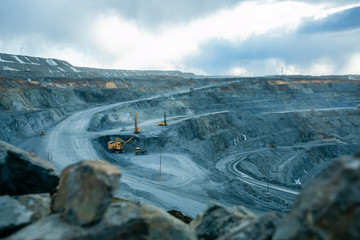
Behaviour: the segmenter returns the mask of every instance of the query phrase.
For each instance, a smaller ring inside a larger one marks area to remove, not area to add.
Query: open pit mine
[[[25,151],[33,153],[49,162],[60,172],[69,165],[85,160],[104,160],[118,167],[121,172],[121,182],[115,193],[116,197],[137,202],[146,202],[166,210],[174,209],[192,217],[204,211],[212,200],[225,206],[243,205],[259,216],[267,211],[288,212],[303,186],[340,156],[353,154],[360,147],[360,76],[353,75],[339,76],[293,76],[281,75],[261,77],[212,77],[174,71],[141,71],[94,69],[73,66],[66,61],[18,55],[0,54],[0,139]]]

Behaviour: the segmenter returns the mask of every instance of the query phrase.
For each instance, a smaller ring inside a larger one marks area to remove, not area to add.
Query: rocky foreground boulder
[[[64,213],[64,217],[73,224],[82,225],[90,225],[100,220],[111,201],[114,192],[118,187],[120,179],[120,170],[106,161],[99,160],[95,161],[83,161],[69,166],[62,171],[61,177],[57,192],[53,198],[53,213]]]
[[[352,157],[343,157],[335,162],[331,167],[327,169],[318,177],[308,183],[296,200],[292,209],[285,219],[285,222],[277,229],[273,239],[277,240],[292,239],[344,239],[348,240],[353,239],[360,239],[360,152]]]
[[[2,141],[0,141],[0,195],[15,195],[41,193],[54,193],[59,181],[59,177],[55,168],[48,162],[36,156],[25,152],[13,146]]]

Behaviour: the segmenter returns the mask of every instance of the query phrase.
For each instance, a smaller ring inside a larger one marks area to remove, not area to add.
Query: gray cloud
[[[115,14],[129,21],[135,22],[139,27],[144,28],[148,31],[156,31],[157,28],[165,26],[170,27],[177,24],[185,24],[197,18],[199,18],[223,8],[232,6],[240,2],[240,0],[196,0],[198,1],[186,0],[173,1],[165,0],[75,0],[4,0],[0,2],[1,15],[0,13],[0,47],[2,40],[7,45],[12,44],[16,44],[16,40],[21,39],[24,49],[32,49],[30,54],[37,54],[40,52],[41,44],[36,37],[38,37],[45,41],[50,45],[55,45],[63,47],[69,46],[83,52],[94,55],[107,61],[114,56],[105,56],[98,47],[91,33],[94,22],[99,15]]]
[[[56,38],[71,39],[75,36],[78,37],[85,33],[91,26],[92,21],[100,14],[106,14],[111,10],[124,18],[135,22],[140,26],[151,30],[164,25],[181,24],[185,24],[195,19],[200,18],[224,8],[230,8],[244,1],[244,0],[181,0],[85,0],[78,0],[74,1],[70,0],[2,0],[0,3],[1,14],[0,15],[0,36],[7,36],[30,33],[41,33],[50,37]],[[352,2],[359,2],[352,0],[343,1],[337,0],[320,0],[315,3],[323,2],[330,3],[334,5],[349,4]],[[306,0],[302,2],[314,3]]]
[[[8,37],[31,34],[41,34],[55,39],[62,40],[72,39],[74,36],[78,37],[88,28],[90,27],[88,23],[91,22],[91,17],[95,12],[97,10],[91,8],[90,4],[82,4],[83,1],[67,1],[55,0],[51,1],[37,0],[28,1],[18,0],[13,0],[11,1],[0,1],[0,8],[2,9],[2,13],[0,17],[0,27],[1,29],[0,36],[6,36]]]
[[[178,24],[186,24],[196,19],[201,18],[225,8],[232,8],[244,0],[155,0],[52,0],[0,0],[0,47],[11,44],[15,46],[20,38],[26,53],[42,55],[46,51],[46,47],[53,45],[67,46],[105,63],[112,62],[115,56],[110,53],[104,53],[90,35],[95,20],[101,14],[117,14],[126,20],[134,22],[140,27],[152,32],[161,27],[171,27]],[[210,73],[218,74],[225,73],[230,66],[241,63],[245,65],[259,61],[265,58],[280,58],[287,62],[305,65],[312,59],[323,56],[334,57],[338,63],[348,57],[351,52],[359,50],[354,40],[359,38],[359,31],[340,35],[332,32],[338,32],[347,29],[356,29],[359,22],[359,9],[351,9],[317,22],[307,19],[301,27],[298,32],[274,38],[267,36],[254,36],[246,42],[239,44],[224,42],[208,42],[201,46],[202,51],[199,55],[188,58],[184,64],[191,68],[198,68]],[[322,0],[316,1],[304,0],[312,4],[325,3],[337,6],[359,2],[354,0],[343,1],[337,0]],[[339,23],[344,18],[349,21]],[[39,35],[43,42],[37,40]]]
[[[68,0],[30,0],[26,1],[22,0],[12,0],[10,1],[0,1],[0,10],[1,8],[0,23],[1,35],[34,32],[38,32],[54,36],[55,37],[61,36],[66,38],[66,34],[74,35],[83,28],[88,28],[93,19],[100,14],[105,14],[111,11],[117,13],[124,18],[135,22],[140,26],[147,28],[154,28],[166,24],[185,23],[220,9],[232,6],[240,2],[240,0],[225,0],[221,1],[213,0],[199,0],[195,1],[189,0],[174,1],[162,0],[109,0],[105,1],[97,0],[78,0],[74,1]]]
[[[195,19],[200,18],[224,8],[230,8],[245,0],[195,0],[132,0],[78,0],[74,1],[70,0],[2,0],[0,3],[1,14],[0,15],[0,37],[10,37],[16,35],[26,35],[30,33],[35,33],[44,35],[51,39],[59,41],[80,41],[87,37],[87,33],[92,26],[93,20],[100,14],[107,14],[111,11],[128,20],[136,22],[138,26],[145,28],[152,31],[161,26],[170,26],[176,24],[185,24]],[[344,1],[335,0],[331,1],[321,0],[317,2],[324,2],[331,3],[335,5],[345,4]],[[346,4],[358,1],[348,0]],[[306,2],[313,3],[313,1],[304,1]]]
[[[168,25],[180,23],[183,24],[217,11],[223,8],[227,8],[236,5],[244,0],[224,0],[220,1],[216,0],[183,0],[179,1],[159,0],[150,0],[142,1],[144,0],[121,1],[111,0],[108,7],[115,9],[118,13],[126,18],[137,22],[138,25],[145,27],[156,28],[163,25]]]
[[[342,31],[355,29],[360,28],[360,7],[357,7],[349,9],[331,15],[323,19],[315,20],[309,19],[305,20],[299,28],[298,32],[303,33],[329,32]]]
[[[267,68],[265,59],[279,59],[288,65],[292,65],[296,66],[300,69],[309,69],[314,60],[319,59],[331,59],[336,71],[340,71],[355,52],[360,53],[360,45],[357,43],[360,38],[360,33],[359,22],[355,23],[348,19],[360,8],[356,8],[336,14],[330,15],[322,21],[323,28],[308,20],[303,24],[300,30],[290,33],[286,33],[280,36],[273,37],[269,35],[259,35],[253,36],[241,43],[233,43],[226,41],[210,41],[202,45],[199,54],[186,59],[187,66],[202,70],[209,74],[228,74],[229,69],[234,66],[240,66],[255,74],[261,75],[268,74],[273,74],[276,70]],[[305,34],[303,29],[316,29],[310,35],[308,30]],[[337,21],[337,25],[330,27],[335,18]],[[347,31],[350,27],[353,31]],[[279,70],[282,67],[278,66]]]

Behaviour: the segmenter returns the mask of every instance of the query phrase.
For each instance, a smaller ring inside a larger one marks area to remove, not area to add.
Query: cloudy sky
[[[337,74],[360,74],[360,1],[344,0],[313,1],[241,0],[0,0],[0,52],[61,59],[65,60],[76,66],[123,69],[142,69],[179,70],[198,74],[215,75],[236,75],[247,76],[281,74],[306,74],[316,75]]]

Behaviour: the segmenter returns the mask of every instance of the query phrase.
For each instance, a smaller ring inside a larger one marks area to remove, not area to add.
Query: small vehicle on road
[[[147,155],[148,152],[147,149],[141,149],[140,147],[136,147],[135,151],[133,152],[137,155]]]

